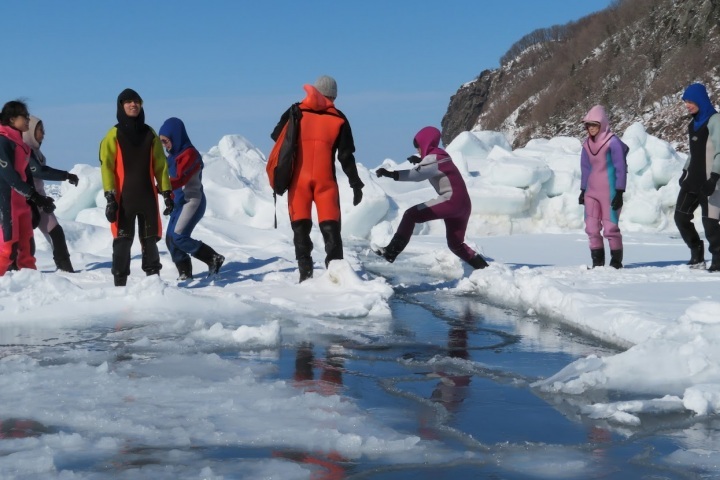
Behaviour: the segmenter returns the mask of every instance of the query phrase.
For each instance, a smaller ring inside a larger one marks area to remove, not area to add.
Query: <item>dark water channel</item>
[[[403,411],[382,420],[396,430],[438,442],[455,451],[468,453],[468,458],[441,465],[375,464],[371,461],[348,464],[337,462],[325,472],[321,468],[312,479],[388,479],[399,480],[488,478],[493,479],[579,478],[608,479],[663,479],[718,478],[714,472],[677,467],[664,459],[682,447],[672,434],[690,426],[689,419],[666,419],[643,431],[621,432],[603,423],[583,417],[574,402],[582,403],[581,399],[552,398],[531,388],[532,381],[552,375],[577,358],[592,354],[607,355],[617,352],[611,346],[603,345],[535,318],[525,318],[515,312],[489,306],[474,298],[460,297],[442,289],[417,293],[400,288],[392,303],[395,331],[369,345],[354,345],[342,339],[326,339],[282,350],[279,377],[320,379],[368,411]],[[342,355],[333,355],[333,343],[343,346]]]

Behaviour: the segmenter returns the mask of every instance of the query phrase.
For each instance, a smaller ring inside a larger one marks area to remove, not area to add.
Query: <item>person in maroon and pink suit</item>
[[[392,178],[396,181],[420,181],[429,180],[439,196],[432,200],[414,206],[406,210],[395,234],[387,246],[379,248],[376,253],[392,263],[408,244],[413,232],[415,224],[440,219],[445,222],[447,243],[452,252],[475,269],[481,269],[489,266],[484,258],[465,243],[464,239],[472,207],[469,195],[462,175],[447,152],[439,147],[441,132],[435,127],[429,126],[420,130],[414,138],[414,145],[420,154],[407,159],[417,166],[409,170],[389,171],[383,167],[376,170],[376,176]]]
[[[581,159],[581,193],[579,197],[579,203],[585,206],[585,230],[588,236],[593,268],[605,265],[605,252],[603,236],[608,240],[611,254],[610,266],[622,269],[623,251],[622,235],[619,226],[619,217],[623,203],[623,194],[625,190],[627,173],[626,156],[628,148],[611,130],[607,116],[603,107],[597,104],[585,115],[583,122],[589,135],[582,146]]]

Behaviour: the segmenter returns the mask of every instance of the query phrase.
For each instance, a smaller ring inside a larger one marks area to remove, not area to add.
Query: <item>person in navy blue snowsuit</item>
[[[179,280],[192,279],[192,268],[191,255],[209,266],[208,276],[217,274],[225,259],[206,244],[191,237],[192,232],[206,211],[206,199],[202,184],[202,171],[204,164],[201,156],[188,137],[184,123],[180,119],[173,117],[165,121],[159,131],[159,137],[168,154],[168,169],[174,197],[174,206],[168,225],[166,236],[166,244],[179,273]]]

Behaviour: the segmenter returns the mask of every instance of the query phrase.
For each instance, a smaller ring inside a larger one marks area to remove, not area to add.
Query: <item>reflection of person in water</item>
[[[9,418],[9,419],[0,420],[0,439],[13,439],[20,438],[37,437],[43,434],[50,433],[50,429],[41,423],[33,420]]]
[[[331,344],[327,349],[325,359],[316,361],[312,343],[301,343],[297,349],[293,379],[297,386],[307,392],[312,392],[327,396],[340,394],[343,386],[342,372],[344,367],[343,358],[334,353],[335,348]],[[314,469],[310,477],[314,480],[341,480],[346,478],[346,468],[344,464],[348,461],[336,451],[324,452],[276,451],[272,456],[293,461],[302,464],[313,465]],[[320,380],[315,380],[315,368],[320,368]]]
[[[457,412],[469,393],[469,387],[472,375],[456,374],[440,370],[431,373],[431,375],[440,379],[430,396],[430,400],[441,405],[451,414]],[[447,357],[465,360],[470,358],[468,350],[468,329],[472,326],[474,321],[468,310],[457,323],[451,324],[448,331],[447,352]],[[419,421],[421,437],[427,439],[436,439],[438,435],[437,431],[438,423],[437,412],[428,410],[422,413]]]
[[[471,375],[461,375],[453,374],[442,371],[437,371],[440,377],[440,381],[435,388],[431,396],[431,400],[441,403],[448,411],[452,413],[457,411],[462,403],[468,397],[468,388],[471,379]],[[467,326],[463,320],[462,324],[451,326],[448,332],[448,356],[451,358],[457,358],[466,360],[470,357],[467,349],[468,339]]]
[[[294,380],[308,391],[314,391],[324,395],[328,395],[339,394],[342,387],[343,358],[333,353],[334,349],[332,345],[328,347],[325,360],[315,361],[313,350],[313,345],[310,343],[302,343],[297,350],[295,365]],[[321,369],[319,381],[314,380],[314,367],[318,367]]]

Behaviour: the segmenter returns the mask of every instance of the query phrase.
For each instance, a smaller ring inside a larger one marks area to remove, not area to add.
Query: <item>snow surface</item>
[[[340,396],[299,390],[289,381],[260,381],[255,371],[217,353],[219,347],[273,357],[290,329],[295,337],[337,334],[361,343],[369,332],[380,337],[390,329],[392,286],[383,278],[369,275],[362,264],[372,245],[384,245],[391,237],[405,208],[435,196],[430,185],[379,179],[362,164],[357,167],[365,185],[363,202],[355,208],[347,180],[338,168],[346,259],[323,266],[323,240],[317,228],[313,229],[315,277],[299,285],[285,196],[275,204],[265,176],[265,155],[241,135],[229,135],[204,155],[208,209],[194,234],[227,257],[222,276],[211,282],[200,277],[207,267],[193,259],[196,280],[177,284],[175,268],[161,241],[162,275],[145,278],[140,268],[140,244],[133,244],[132,273],[125,288],[114,288],[110,271],[112,238],[104,216],[99,167],[79,164],[71,170],[81,178],[77,188],[64,183],[56,187],[57,212],[66,233],[76,274],[55,272],[47,241],[36,235],[39,271],[10,272],[0,279],[0,382],[4,418],[32,418],[43,424],[60,426],[60,432],[29,438],[4,440],[0,476],[14,472],[30,476],[56,474],[75,452],[100,456],[123,450],[126,437],[139,438],[147,448],[190,444],[197,438],[208,444],[273,445],[337,452],[347,459],[392,457],[421,463],[433,459],[451,460],[441,448],[416,436],[396,432]],[[398,263],[410,260],[422,275],[456,280],[452,291],[549,319],[624,348],[618,355],[582,358],[534,385],[542,390],[576,396],[597,392],[623,392],[640,400],[586,403],[582,413],[623,425],[637,425],[645,416],[676,411],[706,417],[720,411],[720,275],[684,266],[690,254],[676,233],[672,216],[684,156],[636,124],[626,130],[621,139],[630,146],[628,183],[621,223],[625,239],[625,269],[587,268],[589,257],[582,206],[578,205],[580,140],[572,138],[538,139],[513,152],[504,136],[494,132],[464,132],[447,149],[465,176],[474,205],[466,240],[491,260],[490,268],[474,272],[446,250],[442,221],[421,225]],[[117,344],[117,350],[135,358],[161,350],[165,355],[132,366],[90,349],[72,349],[73,342],[93,340]],[[306,470],[277,458],[253,462],[258,478],[307,478]],[[67,349],[47,364],[38,353],[49,346]],[[691,451],[672,458],[679,464],[698,461]],[[384,161],[386,168],[410,168],[408,162]],[[297,320],[291,326],[278,320],[290,312]],[[208,467],[199,476],[207,479],[219,474]],[[173,478],[173,472],[159,469],[157,478]],[[548,476],[558,475],[568,465],[550,469]],[[185,450],[167,452],[171,456],[193,455]]]

